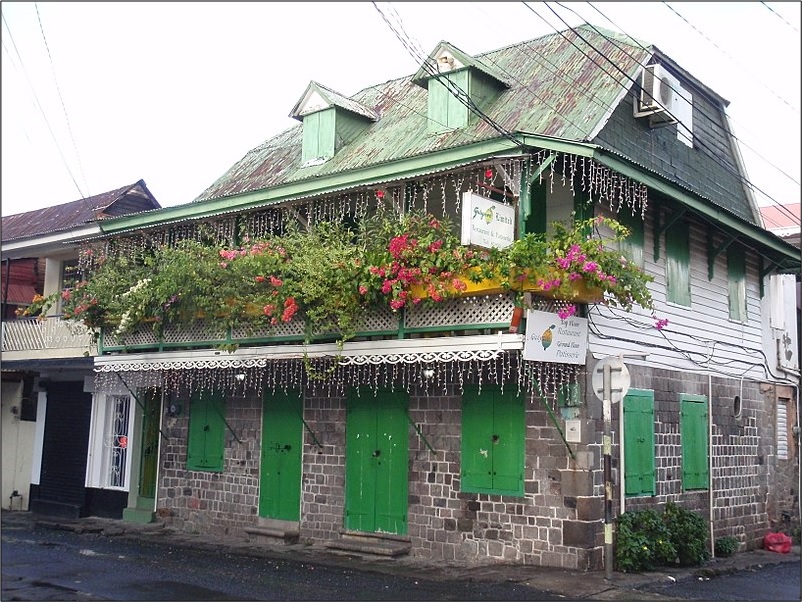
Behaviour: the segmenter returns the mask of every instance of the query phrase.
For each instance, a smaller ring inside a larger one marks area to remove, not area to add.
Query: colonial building
[[[123,505],[113,499],[121,495],[120,486],[94,479],[87,482],[88,443],[93,413],[93,357],[98,352],[94,337],[78,324],[62,318],[60,302],[49,308],[47,319],[17,314],[36,302],[34,298],[73,289],[82,278],[79,262],[79,240],[100,234],[99,219],[161,208],[143,180],[117,189],[82,199],[37,210],[2,217],[2,356],[2,500],[9,500],[9,509],[28,509],[66,516],[81,516],[86,514],[118,516]],[[106,446],[106,455],[118,453],[118,449]]]
[[[601,570],[610,527],[604,508],[612,495],[615,513],[673,501],[699,512],[710,522],[711,538],[734,534],[744,549],[759,546],[766,531],[784,518],[798,522],[797,453],[798,353],[794,290],[800,264],[798,249],[763,229],[721,97],[660,51],[610,32],[586,26],[474,56],[442,41],[416,72],[345,96],[317,82],[310,83],[290,112],[300,123],[252,149],[190,204],[100,222],[103,235],[90,247],[112,257],[150,257],[183,241],[220,251],[223,264],[254,250],[254,241],[299,227],[311,233],[327,222],[358,224],[381,210],[401,217],[416,211],[462,226],[458,234],[471,249],[501,247],[532,234],[554,232],[553,223],[611,216],[631,229],[616,251],[651,277],[648,287],[655,307],[618,307],[590,291],[555,298],[543,281],[529,288],[466,285],[460,296],[438,303],[370,308],[345,339],[324,330],[310,333],[301,319],[269,322],[275,308],[263,305],[268,318],[257,330],[239,328],[207,311],[202,319],[170,322],[182,300],[203,293],[200,263],[178,273],[172,297],[146,297],[153,284],[145,271],[123,291],[162,309],[134,329],[105,327],[94,362],[99,407],[128,402],[131,416],[127,518],[157,520],[188,531],[315,542],[337,548],[468,561],[508,561],[585,570]],[[514,317],[519,305],[527,311],[520,325]]]

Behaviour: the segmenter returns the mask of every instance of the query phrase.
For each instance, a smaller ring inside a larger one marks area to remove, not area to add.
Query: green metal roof
[[[499,137],[498,131],[485,121],[477,119],[466,128],[442,133],[430,132],[427,122],[427,90],[413,83],[413,75],[373,86],[354,95],[351,100],[365,107],[372,107],[381,117],[349,144],[340,149],[334,157],[320,165],[301,168],[302,124],[289,129],[252,150],[199,196],[196,201],[226,197],[347,172],[467,145]],[[522,131],[572,141],[587,141],[622,95],[620,71],[601,67],[584,53],[589,47],[575,32],[553,34],[480,55],[476,60],[512,84],[484,111],[496,124],[510,132]],[[627,44],[610,32],[603,36],[594,29],[581,28],[581,37],[589,41],[633,79],[650,52],[637,45]]]

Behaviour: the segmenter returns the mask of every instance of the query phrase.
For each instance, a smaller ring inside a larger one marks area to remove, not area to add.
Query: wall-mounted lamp
[[[242,384],[244,382],[246,375],[243,373],[239,373],[234,375],[234,377],[238,383]]]
[[[427,368],[422,371],[423,378],[430,379],[434,376],[435,372],[432,368]]]

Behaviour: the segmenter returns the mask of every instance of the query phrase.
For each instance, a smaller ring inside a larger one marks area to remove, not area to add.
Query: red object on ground
[[[777,532],[774,532],[764,535],[764,549],[769,551],[786,554],[790,552],[792,543],[792,538],[785,534]]]

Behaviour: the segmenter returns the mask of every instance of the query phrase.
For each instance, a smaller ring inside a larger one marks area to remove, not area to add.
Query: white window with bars
[[[87,467],[87,484],[91,487],[110,489],[128,490],[130,475],[130,451],[132,442],[135,405],[130,394],[119,393],[102,395],[96,397],[92,420],[90,450]]]
[[[781,460],[787,460],[789,456],[788,425],[788,400],[784,399],[778,399],[777,404],[777,419],[776,423],[777,441],[777,458]]]

